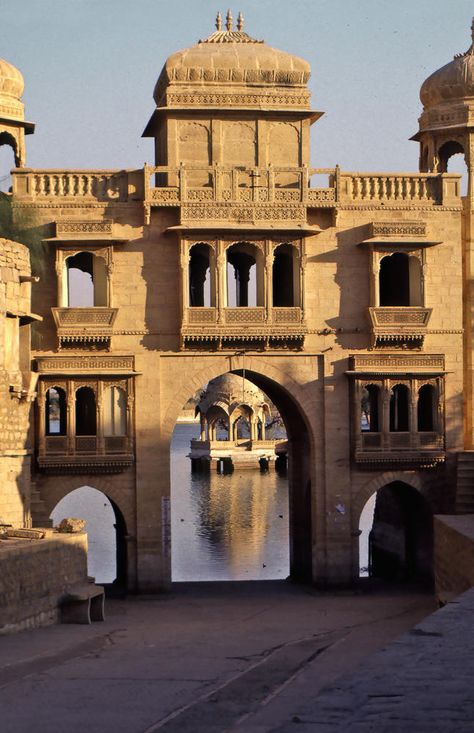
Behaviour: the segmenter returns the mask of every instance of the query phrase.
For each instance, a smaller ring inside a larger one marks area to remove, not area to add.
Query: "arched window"
[[[440,172],[458,173],[462,176],[461,183],[461,196],[465,196],[467,193],[468,182],[467,167],[465,157],[465,152],[462,144],[456,141],[450,141],[443,144],[438,150],[439,168]]]
[[[390,432],[405,432],[409,431],[409,390],[407,386],[402,384],[397,384],[392,388],[390,396]]]
[[[418,394],[417,414],[418,430],[420,432],[434,432],[435,416],[435,389],[433,385],[425,384],[419,389]]]
[[[362,432],[379,432],[379,398],[380,392],[378,386],[370,384],[364,387],[362,391],[361,402],[361,414],[360,427]]]
[[[215,297],[213,283],[211,279],[211,249],[208,244],[200,243],[193,246],[190,251],[189,268],[189,305],[192,307],[210,307],[215,305]]]
[[[232,307],[253,307],[263,305],[263,282],[260,256],[256,247],[246,242],[241,242],[233,245],[227,249],[227,304]]]
[[[273,307],[290,307],[299,305],[299,296],[298,298],[299,286],[298,255],[296,248],[289,244],[282,244],[276,248],[274,255],[273,268]]]
[[[421,264],[418,258],[404,253],[397,252],[383,258],[380,263],[379,286],[379,306],[422,306]]]
[[[103,420],[104,418],[104,436],[125,436],[127,432],[126,419],[126,396],[124,390],[119,387],[111,386],[104,391],[103,401],[104,407]]]
[[[65,263],[67,278],[67,307],[84,307],[107,306],[107,273],[105,260],[101,257],[96,256],[89,252],[81,252],[67,258]]]
[[[64,389],[57,387],[50,387],[46,393],[46,405],[45,416],[46,420],[45,431],[47,436],[55,436],[53,435],[64,436],[67,432],[67,416],[66,395]]]
[[[76,392],[75,410],[76,414],[76,436],[95,436],[97,431],[96,412],[96,398],[93,389],[89,387],[80,387]]]
[[[11,170],[19,164],[17,153],[17,144],[13,136],[6,132],[0,133],[0,191],[6,193],[10,191],[12,183],[11,176]]]

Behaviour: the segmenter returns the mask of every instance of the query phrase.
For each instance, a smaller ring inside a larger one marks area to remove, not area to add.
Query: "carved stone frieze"
[[[444,371],[445,365],[445,360],[444,355],[438,354],[433,355],[429,354],[403,354],[394,353],[390,354],[361,354],[350,356],[350,369],[356,371],[372,371],[379,372],[384,369],[390,372],[395,371],[405,371],[409,370],[415,372],[419,370],[440,371]]]
[[[252,223],[260,221],[285,221],[306,222],[306,209],[305,205],[289,204],[280,205],[271,204],[236,205],[216,202],[210,205],[182,205],[181,210],[181,217],[183,222],[192,220],[199,221],[213,220],[218,221],[226,220],[241,223]]]
[[[371,236],[376,237],[382,236],[383,237],[422,237],[426,236],[426,222],[418,222],[398,221],[396,222],[372,222],[370,226]]]
[[[98,234],[105,235],[112,235],[112,221],[107,219],[97,221],[60,220],[56,221],[56,236],[58,237],[66,235]]]
[[[37,369],[41,374],[74,374],[86,372],[91,373],[106,373],[134,372],[134,356],[128,356],[103,355],[65,356],[59,355],[57,356],[41,356],[36,357]]]

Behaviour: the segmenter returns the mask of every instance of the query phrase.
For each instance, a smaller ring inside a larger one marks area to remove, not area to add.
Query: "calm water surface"
[[[188,456],[191,438],[199,437],[199,425],[178,424],[174,432],[171,451],[172,490],[171,495],[172,581],[243,580],[287,578],[289,571],[288,480],[273,471],[261,473],[257,470],[240,470],[228,475],[191,473],[191,462]]]

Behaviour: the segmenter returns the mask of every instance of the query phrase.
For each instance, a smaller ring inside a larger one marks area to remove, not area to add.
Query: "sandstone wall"
[[[30,464],[28,435],[31,402],[22,391],[29,389],[30,369],[29,327],[20,319],[30,312],[30,282],[20,280],[30,275],[29,251],[24,245],[0,238],[0,522],[22,526],[30,524]]]
[[[58,621],[58,600],[67,588],[79,582],[87,582],[87,535],[82,533],[74,535],[65,535],[55,534],[41,540],[3,541],[0,546],[0,635],[16,631],[52,624]]]

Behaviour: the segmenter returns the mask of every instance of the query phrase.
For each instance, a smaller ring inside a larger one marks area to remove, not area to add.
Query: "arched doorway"
[[[417,489],[402,481],[393,481],[384,485],[367,500],[360,517],[359,558],[360,576],[376,577],[391,581],[420,580],[432,581],[433,572],[433,514],[428,502]]]
[[[86,520],[86,530],[88,537],[88,574],[96,579],[96,583],[107,586],[108,591],[124,592],[127,585],[127,563],[126,540],[127,531],[124,518],[118,506],[101,491],[89,486],[82,486],[70,492],[60,500],[51,513],[50,517],[56,527],[64,517],[78,517]]]
[[[300,407],[288,391],[274,380],[251,369],[234,369],[230,373],[249,380],[261,390],[276,408],[286,431],[288,460],[279,462],[286,469],[285,502],[285,509],[276,514],[278,520],[288,522],[287,545],[289,574],[294,580],[309,581],[313,578],[312,537],[312,518],[311,487],[312,447],[309,430]],[[179,504],[174,494],[176,485],[184,478],[174,474],[172,465],[171,496],[171,545],[173,558],[177,546],[172,537],[176,535],[176,524],[180,528],[193,520],[193,513],[201,512],[209,541],[219,542],[221,533],[231,531],[217,522],[209,530],[210,505],[215,498],[215,493],[223,490],[215,481],[208,481],[207,497],[204,492],[192,511],[189,507],[178,516]],[[260,475],[258,470],[252,479],[247,473],[246,482],[254,504],[255,512],[253,516],[258,517],[263,511],[263,494],[260,490]],[[243,492],[230,492],[225,497],[234,507],[242,502]],[[197,417],[195,429],[196,436],[202,435],[202,428]],[[181,451],[189,450],[189,439],[181,445]],[[258,439],[258,430],[254,425],[253,438]],[[249,511],[247,518],[249,524],[251,519]],[[261,501],[259,510],[257,501]],[[177,424],[180,429],[180,419]],[[173,573],[173,580],[177,579]],[[213,472],[212,479],[216,478]]]

